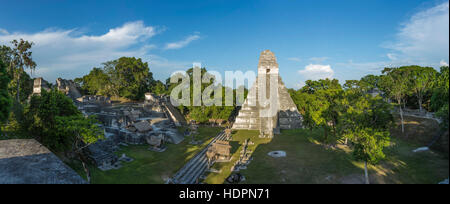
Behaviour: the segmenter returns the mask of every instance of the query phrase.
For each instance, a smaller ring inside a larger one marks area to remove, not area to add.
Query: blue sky
[[[6,44],[14,38],[22,38],[35,42],[34,57],[38,65],[35,76],[42,76],[52,82],[58,77],[73,78],[87,74],[92,67],[99,66],[103,62],[123,56],[134,56],[139,57],[150,63],[150,68],[157,79],[165,80],[172,72],[189,68],[193,62],[200,62],[209,69],[221,72],[237,70],[256,70],[260,52],[266,49],[272,50],[277,56],[282,78],[289,88],[299,88],[306,79],[335,78],[340,80],[357,79],[367,74],[378,74],[383,67],[414,64],[438,67],[449,62],[449,2],[440,0],[323,0],[285,1],[281,0],[251,1],[216,0],[209,1],[91,1],[11,0],[1,2],[0,23],[0,44]]]

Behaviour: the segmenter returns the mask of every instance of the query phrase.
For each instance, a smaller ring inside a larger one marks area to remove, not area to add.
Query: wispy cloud
[[[448,62],[447,62],[443,60],[440,61],[440,66],[449,66]]]
[[[396,54],[390,53],[389,53],[385,55],[391,60],[397,60],[397,58]]]
[[[406,61],[412,64],[421,64],[438,65],[438,62],[442,59],[448,59],[449,53],[449,3],[448,1],[414,14],[408,21],[401,24],[399,31],[396,36],[396,40],[389,42],[383,43],[383,47],[392,50],[391,56],[395,56],[395,58],[387,56],[392,60],[399,60]]]
[[[355,62],[351,60],[334,64],[335,68],[339,70],[337,78],[345,78],[351,75],[356,76],[363,76],[369,74],[380,74],[381,70],[386,67],[396,67],[408,65],[415,65],[439,67],[444,65],[448,62],[449,52],[449,2],[445,2],[430,8],[425,9],[411,16],[407,21],[400,24],[400,28],[394,40],[382,43],[381,47],[386,48],[386,60],[363,62]]]
[[[142,21],[128,22],[119,27],[113,28],[101,35],[88,35],[80,33],[77,29],[65,30],[61,30],[49,29],[34,33],[29,33],[11,32],[5,31],[0,33],[0,44],[10,45],[10,40],[22,38],[35,43],[33,50],[33,56],[38,66],[36,70],[36,75],[45,77],[50,80],[54,80],[58,77],[71,78],[86,74],[93,66],[98,66],[103,62],[125,56],[145,57],[149,51],[157,47],[149,43],[149,39],[162,31],[156,27],[146,26]]]
[[[200,39],[200,35],[196,34],[192,35],[191,35],[180,41],[169,43],[167,43],[164,49],[168,50],[175,49],[179,49],[184,47],[191,43],[193,41]]]
[[[0,36],[1,34],[6,35],[10,33],[7,31],[7,30],[0,28]]]
[[[336,66],[341,67],[343,68],[342,72],[358,72],[362,74],[372,74],[377,73],[384,69],[386,67],[392,67],[399,66],[402,64],[400,63],[394,63],[390,61],[383,61],[363,62],[355,62],[352,60],[350,60],[347,62],[336,63]]]

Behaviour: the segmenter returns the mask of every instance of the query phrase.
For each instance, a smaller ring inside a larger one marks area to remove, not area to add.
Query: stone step
[[[193,180],[195,181],[195,175],[197,175],[200,170],[201,172],[202,166],[202,165],[206,164],[207,160],[206,156],[205,155],[202,159],[197,162],[195,166],[191,168],[189,172],[186,173],[184,177],[180,180],[180,183],[185,184],[191,184],[190,181]]]
[[[207,163],[203,164],[200,167],[199,171],[197,171],[197,173],[191,178],[192,179],[188,181],[188,184],[194,184],[199,177],[204,173],[207,168]]]
[[[182,183],[195,182],[195,181],[199,176],[203,174],[207,167],[207,163],[206,152],[207,150],[212,144],[213,143],[218,140],[223,140],[227,137],[224,131],[222,131],[202,150],[189,161],[172,177],[172,181],[175,183]]]
[[[204,155],[202,155],[198,160],[189,167],[188,171],[186,171],[183,175],[181,180],[186,179],[186,177],[188,177],[194,170],[195,172],[195,170],[200,163],[205,159]]]
[[[196,164],[197,161],[201,159],[203,151],[196,155],[189,161],[177,172],[173,178],[176,180],[178,180],[183,176],[187,173],[186,172],[190,170],[192,166]]]
[[[210,142],[207,147],[200,152],[196,155],[188,162],[187,162],[185,166],[180,169],[175,176],[175,177],[179,177],[183,175],[186,171],[190,169],[192,165],[194,165],[200,158],[201,160],[202,155],[204,155],[206,153],[207,149],[217,138],[220,134]]]

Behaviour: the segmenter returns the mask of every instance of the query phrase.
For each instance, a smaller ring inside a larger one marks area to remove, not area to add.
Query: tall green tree
[[[189,76],[190,82],[189,88],[190,94],[190,105],[186,106],[181,105],[177,107],[183,115],[187,118],[201,123],[208,122],[209,119],[221,119],[225,120],[232,119],[237,113],[236,108],[237,100],[236,102],[237,89],[233,89],[229,87],[226,87],[221,84],[215,84],[216,82],[215,76],[208,72],[206,68],[199,68],[191,68],[186,71],[187,76]],[[213,96],[213,90],[221,90],[221,96],[222,102],[220,107],[215,104],[210,106],[206,106],[203,100],[201,106],[194,106],[194,83],[201,84],[200,93],[197,97],[202,97],[202,94],[208,86],[213,89],[208,89],[211,94],[211,98],[215,97]],[[170,78],[166,79],[167,88],[167,94],[171,93],[173,89],[181,84],[181,79],[176,83],[170,83]],[[232,106],[226,106],[225,102],[227,93],[231,93],[233,97],[233,102]],[[194,81],[199,79],[194,79],[194,71],[200,73],[200,80],[202,81]],[[248,90],[243,87],[237,87],[244,91],[244,98],[248,95]],[[206,82],[201,80],[205,78],[211,79]],[[181,92],[179,97],[181,98]],[[177,73],[180,75],[182,73]]]
[[[8,76],[6,69],[6,66],[0,58],[0,125],[8,119],[9,113],[12,103],[12,101],[7,89],[10,79]]]
[[[410,66],[411,72],[411,78],[412,90],[418,101],[419,110],[422,111],[423,107],[422,105],[423,103],[424,96],[427,92],[431,91],[433,86],[433,82],[435,81],[437,73],[435,69],[431,67]]]
[[[148,91],[148,87],[153,80],[153,77],[149,70],[148,62],[143,63],[141,59],[137,59],[133,57],[123,57],[118,59],[115,67],[116,76],[118,81],[121,85],[119,89],[119,94],[123,97],[134,100],[138,100],[143,98],[145,93]]]
[[[59,138],[63,138],[67,146],[65,149],[75,153],[80,161],[81,161],[86,174],[87,175],[88,183],[90,183],[90,173],[87,167],[89,153],[85,151],[88,146],[96,142],[100,139],[104,139],[104,134],[101,128],[97,125],[98,121],[93,117],[85,117],[79,113],[78,115],[68,116],[56,116],[56,128]]]
[[[5,45],[1,45],[0,48],[0,59],[5,65],[5,66],[9,67],[11,60],[12,62],[13,50],[11,48]]]
[[[0,59],[4,64],[7,68],[7,73],[10,79],[11,79],[8,85],[8,91],[11,96],[15,96],[19,95],[18,103],[22,103],[29,98],[28,97],[32,92],[33,81],[29,75],[25,72],[20,72],[20,77],[17,77],[19,72],[18,72],[17,68],[12,67],[14,57],[14,53],[13,49],[3,44],[0,48]],[[18,82],[21,83],[17,87]],[[17,101],[13,104],[17,105]]]
[[[86,75],[81,78],[76,78],[74,81],[80,85],[82,92],[83,92],[88,95],[107,95],[111,96],[112,93],[108,91],[109,81],[108,76],[104,71],[103,69],[99,68],[93,68],[88,75]]]
[[[379,96],[374,97],[366,92],[365,81],[358,81],[352,80],[346,82],[344,86],[345,88],[344,98],[341,102],[342,111],[340,117],[339,129],[342,136],[353,144],[353,153],[356,159],[365,162],[365,175],[366,183],[369,183],[367,164],[368,163],[376,164],[377,162],[385,157],[383,151],[384,147],[388,146],[390,141],[389,134],[389,128],[393,121],[390,104],[386,102]]]
[[[370,184],[369,180],[367,164],[369,163],[374,164],[378,163],[380,160],[385,158],[385,153],[384,155],[383,149],[388,146],[390,142],[389,135],[389,131],[381,131],[375,130],[371,128],[363,128],[359,129],[356,129],[348,133],[346,136],[350,138],[354,145],[353,149],[353,153],[354,157],[358,160],[364,161],[365,175],[365,180],[366,184]]]
[[[57,127],[58,123],[58,117],[64,117],[79,116],[82,114],[73,103],[72,100],[56,89],[53,89],[47,92],[44,89],[40,96],[32,96],[29,103],[26,106],[24,112],[24,120],[21,124],[26,131],[36,139],[51,150],[58,152],[71,150],[73,142],[73,139],[61,134]]]
[[[341,107],[339,105],[339,101],[342,100],[343,95],[343,90],[337,79],[329,80],[331,79],[322,79],[317,81],[313,81],[309,80],[304,83],[306,84],[301,90],[301,91],[308,100],[304,103],[304,107],[298,108],[302,110],[307,114],[304,117],[307,123],[313,127],[322,127],[324,130],[324,139],[327,143],[329,140],[329,133],[333,133],[334,138],[332,139],[337,139],[338,136],[336,128],[339,122],[339,116]]]
[[[360,81],[357,82],[360,83],[361,87],[364,87],[368,89],[368,90],[372,90],[380,87],[380,85],[379,84],[381,79],[380,76],[372,75],[369,75],[362,77]]]
[[[93,68],[88,75],[75,79],[75,82],[79,84],[84,93],[94,95],[102,95],[122,97],[132,100],[139,100],[143,99],[146,92],[150,91],[156,94],[162,94],[166,92],[166,87],[161,81],[154,81],[152,71],[151,73],[147,62],[144,63],[141,59],[137,59],[133,57],[121,57],[119,59],[103,63],[103,67],[99,68]]]
[[[384,74],[381,78],[381,85],[386,93],[397,102],[398,107],[401,120],[402,133],[404,133],[404,122],[402,104],[406,96],[410,90],[410,77],[409,79],[411,73],[410,69],[406,69],[404,66],[399,68],[386,68],[381,72]]]
[[[156,80],[152,82],[149,89],[151,93],[153,93],[157,95],[166,94],[167,94],[166,85],[162,82],[160,80]]]
[[[441,125],[443,129],[448,131],[449,125],[449,68],[448,66],[445,66],[441,67],[440,72],[438,75],[434,88],[433,93],[431,100],[431,107],[433,111],[436,111],[436,115],[442,119],[442,121]]]
[[[20,102],[20,88],[21,82],[20,82],[22,74],[26,68],[30,69],[32,72],[36,68],[36,64],[33,60],[32,57],[32,53],[31,49],[33,45],[33,43],[20,39],[20,41],[14,40],[11,42],[13,45],[12,54],[12,58],[10,62],[10,69],[11,73],[14,73],[15,78],[17,82],[16,81],[17,87],[16,100]]]
[[[24,103],[29,97],[32,94],[33,90],[33,80],[28,73],[24,72],[21,72],[21,76],[18,78],[11,77],[12,79],[8,86],[9,86],[8,89],[11,96],[16,96],[16,100],[18,103]],[[19,100],[18,101],[17,100],[17,95],[19,96]],[[16,91],[19,90],[19,92]]]

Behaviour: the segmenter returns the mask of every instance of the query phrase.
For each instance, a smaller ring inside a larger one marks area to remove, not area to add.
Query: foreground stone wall
[[[15,139],[11,140],[4,140],[0,141],[0,184],[86,184],[87,182],[79,176],[76,172],[66,165],[55,155],[45,147],[33,139]]]

